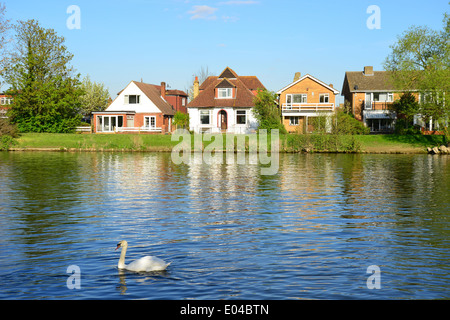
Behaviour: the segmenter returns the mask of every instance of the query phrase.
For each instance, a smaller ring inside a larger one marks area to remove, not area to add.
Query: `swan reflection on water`
[[[154,279],[158,277],[162,277],[166,278],[169,277],[169,272],[166,270],[157,271],[143,272],[135,272],[129,271],[122,269],[118,269],[119,283],[116,287],[119,290],[121,295],[125,295],[128,288],[126,280],[128,276],[130,281],[130,279],[142,284],[151,281],[156,280]]]

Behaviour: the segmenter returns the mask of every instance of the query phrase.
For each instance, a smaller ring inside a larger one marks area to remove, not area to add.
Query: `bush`
[[[334,134],[353,135],[364,135],[370,133],[370,129],[364,126],[364,124],[353,117],[354,116],[343,111],[337,111],[333,118],[332,125],[332,131]]]
[[[395,126],[395,128],[394,133],[400,135],[414,135],[421,134],[421,131],[419,126],[409,126],[409,121],[406,119],[397,119]]]
[[[0,136],[0,151],[6,150],[4,151],[6,151],[10,149],[10,147],[17,144],[17,141],[12,137],[8,135],[4,135]]]
[[[289,152],[301,152],[299,151],[308,152],[342,152],[346,153],[359,152],[361,149],[361,143],[354,135],[321,134],[288,134],[286,138],[285,150]]]
[[[16,125],[10,123],[8,119],[2,118],[0,118],[0,136],[9,136],[13,138],[17,138],[18,136],[18,129]]]

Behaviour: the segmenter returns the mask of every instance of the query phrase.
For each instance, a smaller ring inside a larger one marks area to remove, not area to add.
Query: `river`
[[[420,155],[318,154],[281,154],[277,174],[262,176],[259,164],[194,163],[175,165],[169,153],[128,153],[0,152],[0,299],[307,299],[450,299],[450,200],[450,156]],[[117,270],[120,252],[114,250],[121,239],[129,241],[126,263],[146,255],[154,255],[172,263],[165,272],[137,273]]]

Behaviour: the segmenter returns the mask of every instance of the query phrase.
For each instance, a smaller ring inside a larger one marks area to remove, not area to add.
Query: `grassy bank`
[[[418,135],[410,136],[388,135],[362,135],[334,137],[330,135],[281,135],[280,140],[280,148],[282,152],[299,152],[303,151],[314,152],[355,152],[378,153],[425,153],[427,147],[438,146],[443,143],[443,136],[426,136]],[[180,142],[171,140],[170,135],[106,134],[57,134],[35,133],[26,133],[16,139],[17,143],[13,146],[11,150],[65,150],[74,151],[78,150],[85,151],[169,151]],[[204,141],[204,147],[211,142]]]

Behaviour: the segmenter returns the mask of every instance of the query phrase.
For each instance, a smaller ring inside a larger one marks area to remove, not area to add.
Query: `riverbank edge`
[[[132,152],[141,153],[150,152],[171,153],[172,149],[165,147],[149,147],[143,150],[125,149],[107,149],[85,148],[87,149],[79,148],[39,148],[32,147],[28,148],[11,148],[3,151],[10,152]],[[427,149],[418,148],[417,149],[405,150],[364,150],[351,152],[347,151],[333,151],[323,150],[305,151],[301,151],[279,150],[279,153],[283,153],[292,154],[296,153],[303,154],[324,153],[337,154],[428,154]],[[215,152],[220,152],[224,153],[228,151],[224,150],[215,150]],[[234,151],[234,153],[238,153],[243,152],[248,153],[248,151]],[[198,152],[193,150],[192,153]]]

